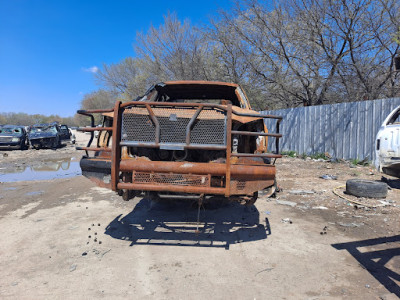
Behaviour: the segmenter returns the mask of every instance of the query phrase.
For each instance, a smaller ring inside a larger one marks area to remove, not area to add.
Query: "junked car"
[[[32,147],[36,149],[45,148],[58,148],[61,144],[61,132],[59,127],[57,123],[50,123],[48,124],[37,124],[32,126],[29,133],[29,140]]]
[[[26,149],[28,144],[27,141],[27,133],[24,127],[25,126],[9,125],[4,125],[0,127],[0,149],[22,149],[20,150]]]
[[[113,109],[103,110],[77,111],[91,118],[92,126],[77,129],[92,133],[88,146],[76,148],[87,151],[80,163],[83,174],[101,186],[106,187],[118,192],[127,201],[142,191],[153,197],[194,196],[201,201],[207,198],[223,197],[252,205],[257,198],[258,192],[264,190],[266,194],[271,195],[275,189],[275,159],[281,157],[279,153],[279,123],[283,117],[263,114],[252,110],[246,95],[239,85],[231,83],[200,81],[172,81],[154,85],[141,97],[134,101],[123,103],[117,102]],[[103,114],[104,120],[102,127],[95,127],[93,114]],[[269,133],[264,121],[268,119],[275,121],[276,129],[274,133]],[[268,138],[275,138],[275,145],[273,151],[268,148]],[[95,131],[99,131],[96,146],[91,146]]]
[[[65,144],[69,142],[73,144],[75,144],[75,136],[68,127],[67,125],[60,125],[60,133],[61,141],[64,145]]]
[[[389,114],[383,123],[377,134],[376,139],[376,145],[375,152],[376,156],[375,161],[375,166],[379,171],[391,176],[400,177],[400,106],[398,106]]]

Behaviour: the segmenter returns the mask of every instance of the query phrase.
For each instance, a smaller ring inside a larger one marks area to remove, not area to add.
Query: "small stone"
[[[318,206],[316,207],[312,207],[312,209],[324,210],[328,210],[328,208],[323,206]]]
[[[72,272],[76,270],[77,266],[78,265],[74,264],[70,266],[70,272]]]
[[[89,226],[88,230],[90,231],[91,229]]]
[[[88,237],[90,240],[91,236],[91,235],[89,235]]]
[[[87,252],[83,252],[82,255],[82,256],[86,256],[87,254]]]
[[[311,194],[315,194],[315,192],[314,191],[306,190],[290,190],[289,193],[291,194],[300,195]]]
[[[18,285],[18,282],[13,282],[12,281],[11,286],[15,286]]]
[[[370,285],[368,284],[365,285],[366,288],[370,288]]]
[[[102,244],[102,241],[99,241],[99,244]]]
[[[291,219],[289,218],[285,218],[280,221],[283,223],[287,223],[292,224],[293,223]]]
[[[285,205],[289,206],[294,207],[298,204],[295,202],[283,200],[276,200],[276,203],[281,205]]]
[[[365,224],[361,223],[346,223],[338,222],[339,225],[343,227],[349,227],[353,228],[355,227],[359,227]]]
[[[326,174],[319,177],[322,179],[329,180],[337,180],[337,176]]]

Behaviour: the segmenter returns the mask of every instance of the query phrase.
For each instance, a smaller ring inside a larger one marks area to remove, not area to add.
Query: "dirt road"
[[[156,203],[140,197],[126,203],[112,192],[97,187],[82,176],[49,180],[0,183],[0,299],[90,299],[95,298],[116,299],[121,298],[158,299],[396,299],[400,294],[400,228],[399,217],[400,193],[396,188],[389,191],[385,206],[373,209],[355,207],[332,193],[332,189],[343,184],[350,178],[381,179],[368,167],[349,168],[349,164],[287,158],[277,161],[279,183],[283,190],[276,199],[259,198],[255,206],[246,208],[237,204],[231,204],[201,209],[200,235],[195,233],[197,210],[190,202]],[[0,151],[0,172],[23,165],[38,164],[57,158],[79,158],[80,154],[71,145],[57,150]],[[325,174],[336,175],[338,180],[325,180],[318,177]],[[391,186],[395,187],[398,181],[390,181]]]

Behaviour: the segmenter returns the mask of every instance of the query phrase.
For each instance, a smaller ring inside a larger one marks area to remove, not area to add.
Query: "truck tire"
[[[368,180],[360,179],[351,179],[346,182],[346,193],[359,197],[376,198],[384,198],[387,196],[388,188],[386,183]]]

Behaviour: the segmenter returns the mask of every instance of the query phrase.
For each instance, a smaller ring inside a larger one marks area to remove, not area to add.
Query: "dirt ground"
[[[201,212],[200,234],[196,234],[197,208],[189,201],[175,201],[171,203],[152,202],[144,197],[125,202],[113,192],[98,187],[82,176],[49,180],[8,182],[0,183],[0,299],[81,299],[104,298],[207,299],[397,299],[400,295],[400,228],[399,217],[400,199],[399,182],[393,178],[388,178],[391,188],[385,201],[356,199],[369,205],[381,205],[375,209],[354,205],[332,193],[333,189],[344,185],[347,179],[354,178],[381,179],[381,175],[368,166],[351,167],[347,162],[338,163],[286,157],[277,161],[278,183],[283,190],[274,198],[259,198],[253,207],[245,207],[235,203],[203,208]],[[82,153],[68,146],[54,150],[0,151],[0,173],[32,165],[40,165],[50,160],[65,160],[78,161]],[[337,180],[322,180],[321,175],[337,175]],[[77,142],[83,144],[88,135],[77,135]],[[336,190],[343,196],[343,187]]]

